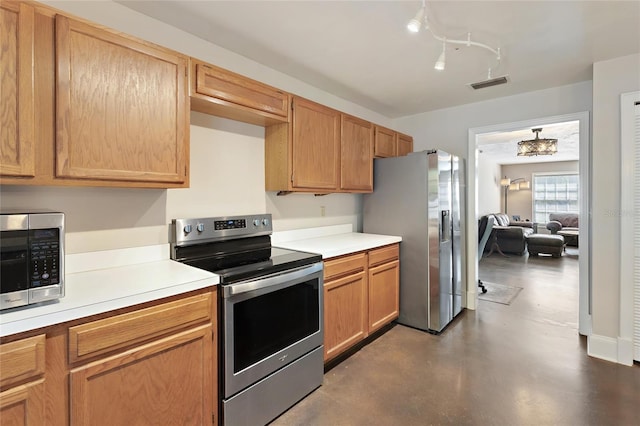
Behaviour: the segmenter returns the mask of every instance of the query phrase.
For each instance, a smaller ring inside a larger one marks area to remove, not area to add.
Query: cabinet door
[[[334,190],[338,189],[339,175],[340,147],[340,112],[307,100],[295,97],[293,101],[292,166],[292,183],[294,188],[300,188]]]
[[[46,336],[44,334],[0,345],[0,387],[4,388],[30,379],[34,379],[44,375],[45,371],[45,344]]]
[[[34,102],[34,69],[33,64],[34,42],[34,8],[23,3],[2,1],[0,5],[0,71],[0,91],[2,98],[0,105],[0,174],[4,176],[34,176],[35,169],[34,138],[35,127]]]
[[[73,370],[70,374],[71,392],[71,425],[124,425],[128,424],[165,425],[201,425],[212,424],[213,403],[212,398],[212,336],[211,325],[206,325],[177,334]]]
[[[398,317],[399,311],[399,261],[395,260],[369,269],[368,296],[368,330],[370,333],[389,323]]]
[[[341,137],[341,189],[347,190],[371,192],[373,188],[373,124],[369,122],[350,116],[342,114]]]
[[[20,385],[0,393],[0,425],[11,425],[40,426],[46,424],[45,417],[45,405],[44,401],[45,387],[44,380],[40,380],[23,385]]]
[[[413,151],[413,137],[399,133],[398,132],[397,147],[397,156],[405,156]]]
[[[286,121],[288,117],[288,96],[285,92],[221,68],[192,59],[193,64],[192,69],[192,108],[207,113],[214,113],[243,121],[256,122],[268,122],[267,118],[275,116],[275,121]],[[254,110],[253,114],[263,113],[262,120],[245,118],[244,115],[249,115],[249,109]],[[233,111],[237,112],[235,118]]]
[[[334,357],[356,343],[365,338],[367,334],[366,312],[366,276],[365,271],[328,282],[324,283],[324,325],[325,329],[324,344],[324,361]]]
[[[187,176],[188,130],[188,98],[186,88],[187,58],[169,50],[127,37],[62,16],[56,15],[56,60],[57,64],[56,85],[57,94],[56,117],[56,176],[65,178],[177,183],[184,182]]]
[[[375,130],[374,153],[375,157],[392,157],[396,155],[396,133],[392,130],[379,126],[375,126]]]

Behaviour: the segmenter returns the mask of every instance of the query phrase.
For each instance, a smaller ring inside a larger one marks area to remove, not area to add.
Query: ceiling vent
[[[508,76],[504,75],[506,76],[502,76],[485,80],[483,81],[473,83],[469,83],[469,86],[475,90],[476,90],[493,86],[504,84],[508,82]]]

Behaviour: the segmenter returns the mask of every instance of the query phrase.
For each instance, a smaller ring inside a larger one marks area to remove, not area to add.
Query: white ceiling
[[[435,1],[426,3],[432,26],[437,32],[450,38],[465,39],[467,32],[472,32],[472,40],[501,48],[503,59],[492,76],[508,75],[510,83],[474,91],[466,84],[486,79],[489,65],[495,62],[490,52],[473,47],[447,48],[446,71],[438,72],[432,68],[443,46],[427,32],[409,33],[405,26],[421,6],[421,1],[161,1],[146,0],[142,1],[118,1],[123,5],[160,20],[277,70],[391,118],[588,80],[592,79],[592,63],[599,61],[640,52],[640,1]]]
[[[579,120],[567,122],[543,125],[534,127],[544,129],[539,134],[539,138],[557,139],[558,152],[553,155],[534,156],[528,157],[517,157],[517,143],[523,140],[535,139],[535,135],[529,127],[516,131],[487,133],[478,135],[477,140],[479,155],[485,156],[500,165],[531,163],[579,160]]]

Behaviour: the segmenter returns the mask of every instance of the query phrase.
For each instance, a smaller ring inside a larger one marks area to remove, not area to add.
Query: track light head
[[[446,58],[445,56],[446,42],[443,42],[443,49],[434,66],[434,69],[438,71],[443,71],[445,68],[445,62]]]
[[[424,6],[416,13],[415,17],[411,19],[407,25],[407,28],[410,32],[417,33],[419,32],[423,23],[425,14],[425,8]]]

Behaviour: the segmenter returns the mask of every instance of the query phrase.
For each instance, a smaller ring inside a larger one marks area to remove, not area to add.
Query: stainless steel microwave
[[[1,212],[0,220],[0,310],[39,303],[64,297],[64,237],[65,231],[64,214],[59,212],[31,212],[25,213],[13,212],[9,213]]]

